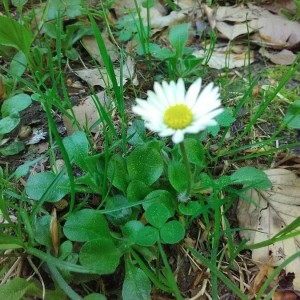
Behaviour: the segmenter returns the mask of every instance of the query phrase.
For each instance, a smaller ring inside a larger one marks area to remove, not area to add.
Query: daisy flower
[[[132,109],[134,113],[142,117],[145,122],[145,127],[152,131],[157,132],[160,137],[172,136],[173,142],[177,144],[182,142],[186,133],[190,133],[194,134],[206,128],[218,124],[214,118],[222,112],[219,90],[219,88],[210,83],[200,92],[202,82],[201,78],[197,79],[186,91],[182,77],[176,82],[172,81],[168,83],[164,81],[161,84],[157,82],[154,83],[154,91],[147,91],[148,100],[136,99],[137,104]]]

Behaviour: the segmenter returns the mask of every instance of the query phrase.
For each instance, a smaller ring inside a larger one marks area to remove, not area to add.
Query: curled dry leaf
[[[111,87],[112,87],[112,82],[111,82],[108,74],[106,69],[104,68],[95,68],[91,69],[84,69],[75,71],[75,74],[80,78],[85,81],[92,86],[100,86],[104,88]],[[136,82],[134,68],[134,62],[132,58],[128,56],[125,63],[122,68],[122,78],[123,80],[122,85],[123,85],[130,79],[134,82]],[[121,69],[116,67],[115,66],[114,73],[115,73],[117,82],[119,86],[121,85],[120,81],[121,75]]]
[[[228,68],[230,69],[245,66],[254,61],[254,51],[248,51],[247,47],[239,46],[234,46],[229,49],[226,47],[219,48],[215,48],[214,51],[210,57],[209,61],[207,62],[208,66],[215,69],[219,69]],[[204,58],[203,63],[207,63],[205,57],[209,55],[203,50],[197,50],[193,52],[193,55],[199,58]]]
[[[252,189],[247,194],[256,205],[240,198],[237,210],[237,215],[240,228],[248,228],[252,230],[243,230],[240,233],[243,238],[249,239],[249,244],[256,244],[267,240],[275,235],[300,216],[300,179],[291,171],[283,169],[273,169],[265,171],[272,183],[272,188],[264,191]],[[284,240],[265,247],[253,250],[252,255],[253,260],[259,264],[264,264],[268,261],[271,253],[274,262],[274,266],[277,266],[283,262],[289,257],[300,250],[300,235],[296,237]],[[290,264],[285,268],[286,273],[295,273],[294,288],[300,291],[300,258]]]
[[[100,129],[100,125],[93,126],[98,122],[100,118],[94,101],[99,101],[101,105],[106,105],[110,102],[104,90],[94,96],[89,96],[82,101],[78,106],[73,106],[73,113],[80,127],[79,129],[75,123],[73,123],[72,118],[68,118],[65,114],[63,117],[63,122],[69,135],[81,129],[88,129],[94,133],[98,132]],[[66,111],[71,115],[72,115],[71,109]]]
[[[176,3],[181,9],[187,9],[189,10],[197,8],[199,5],[199,1],[197,0],[177,0]]]
[[[96,40],[94,36],[85,36],[82,38],[82,42],[85,48],[94,59],[98,61],[98,63],[102,66],[104,65],[102,57],[99,50],[99,47]],[[109,39],[106,33],[102,33],[102,37],[104,41],[106,49],[112,61],[113,62],[114,62],[118,59],[117,48]]]
[[[262,46],[275,48],[278,49],[291,48],[299,46],[300,42],[300,25],[298,22],[289,20],[282,16],[273,14],[262,8],[254,5],[248,4],[248,6],[241,5],[233,7],[218,7],[216,11],[216,27],[222,36],[231,40],[244,36],[250,35],[250,40],[254,43]]]
[[[280,15],[275,15],[266,10],[260,8],[260,17],[257,19],[250,22],[250,27],[254,27],[258,30],[257,34],[256,34],[251,37],[252,41],[260,45],[266,46],[270,46],[277,49],[292,48],[298,45],[299,47],[300,39],[300,25],[298,22],[289,20],[284,17]],[[250,4],[249,5],[250,8],[258,9],[259,8]]]
[[[276,53],[271,52],[264,48],[260,48],[259,53],[263,56],[269,59],[275,64],[280,65],[291,65],[295,59],[296,57],[296,56],[292,51],[285,49],[284,49],[279,52],[274,52]]]

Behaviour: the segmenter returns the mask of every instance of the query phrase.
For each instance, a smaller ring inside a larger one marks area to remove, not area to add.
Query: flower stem
[[[192,176],[191,171],[190,164],[187,155],[186,149],[183,141],[179,144],[180,146],[180,148],[185,166],[187,175],[187,182],[186,197],[189,198],[191,193]]]

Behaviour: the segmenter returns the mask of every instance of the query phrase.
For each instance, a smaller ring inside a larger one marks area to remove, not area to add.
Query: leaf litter
[[[244,228],[239,234],[250,242],[247,242],[251,245],[263,242],[272,238],[296,220],[300,215],[300,180],[294,172],[284,169],[270,169],[265,171],[272,183],[272,188],[267,190],[260,190],[252,189],[246,193],[250,200],[240,199],[237,208],[237,217],[239,221],[239,227]],[[278,266],[286,260],[286,259],[300,250],[300,236],[296,235],[295,237],[276,242],[268,246],[252,250],[252,259],[259,265],[264,265],[268,264],[272,267]],[[295,290],[300,290],[300,259],[298,258],[291,263],[287,265],[285,269],[286,273],[295,273],[295,278],[293,282]]]

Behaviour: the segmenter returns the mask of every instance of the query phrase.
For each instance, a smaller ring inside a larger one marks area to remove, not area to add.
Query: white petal
[[[213,90],[217,91],[219,89],[217,88],[213,89],[213,84],[212,82],[208,84],[203,90],[200,94],[198,98],[198,100],[199,102],[208,101],[208,100],[213,98],[214,99],[212,96],[212,95],[216,96],[216,92],[212,93]]]
[[[184,132],[181,130],[176,130],[173,136],[172,137],[172,141],[176,144],[177,144],[183,141],[184,137]]]
[[[216,122],[214,119],[216,116],[220,114],[223,110],[222,108],[215,110],[200,118],[196,119],[192,125],[189,127],[198,128],[196,127],[202,128],[198,131],[202,130],[207,127],[207,126],[211,126],[216,124]],[[204,125],[204,128],[203,127]]]
[[[159,111],[164,112],[165,110],[168,106],[166,102],[162,101],[161,100],[153,91],[148,91],[147,94],[148,94],[148,98],[147,100],[149,103],[150,104],[156,107]]]
[[[184,82],[182,78],[179,78],[177,82],[176,87],[174,91],[176,99],[177,100],[176,103],[184,103],[185,99],[185,87]]]
[[[154,90],[156,94],[158,99],[161,99],[159,100],[163,103],[166,103],[168,106],[168,102],[165,95],[162,85],[157,82],[155,82],[154,85]]]
[[[174,105],[177,101],[175,93],[174,94],[175,85],[174,81],[172,81],[168,84],[169,83],[165,82],[166,81],[162,82],[162,86],[164,91],[166,100],[168,104],[168,106],[170,106]]]
[[[165,129],[160,131],[159,134],[159,136],[164,137],[168,136],[173,135],[175,131],[173,129],[169,128],[165,128]]]
[[[187,92],[185,97],[185,101],[190,108],[192,108],[194,105],[199,95],[199,94],[201,87],[202,79],[200,78],[198,78],[189,88]]]
[[[136,114],[141,116],[145,120],[154,116],[162,115],[161,114],[155,107],[151,106],[146,102],[146,101],[142,101],[147,103],[142,103],[139,105],[134,106],[132,107],[132,111]]]

